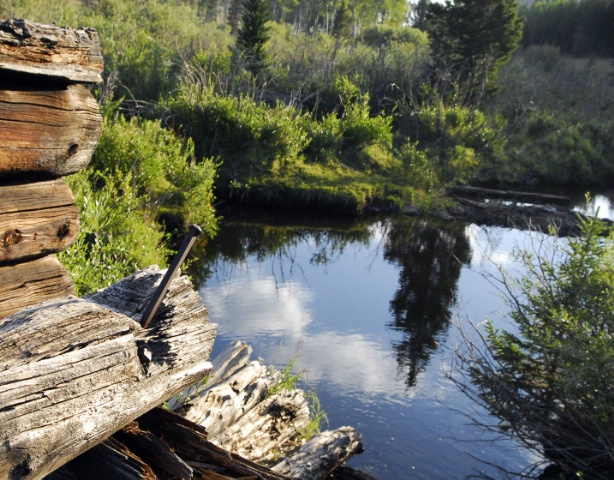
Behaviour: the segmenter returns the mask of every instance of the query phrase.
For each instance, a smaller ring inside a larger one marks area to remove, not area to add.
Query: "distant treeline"
[[[521,45],[525,47],[533,45],[548,45],[558,47],[562,53],[577,56],[594,56],[609,57],[614,56],[614,0],[557,0],[549,2],[539,1],[530,7],[522,7],[520,14],[526,18]]]

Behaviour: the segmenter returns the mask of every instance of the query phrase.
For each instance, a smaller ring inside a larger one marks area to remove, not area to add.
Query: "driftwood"
[[[342,427],[336,430],[324,432],[314,437],[289,456],[284,458],[271,468],[275,471],[293,477],[306,479],[325,478],[344,461],[354,454],[362,452],[361,436],[351,427]]]
[[[533,230],[548,233],[550,228],[554,229],[555,233],[561,236],[577,236],[580,232],[580,225],[585,216],[579,213],[564,208],[552,206],[525,206],[509,205],[498,202],[491,202],[485,203],[457,197],[458,205],[443,213],[445,218],[465,221],[481,225],[500,226],[525,230]],[[611,221],[603,219],[604,223],[612,225]]]
[[[274,392],[282,379],[280,373],[270,367],[265,368],[258,362],[250,360],[252,349],[239,341],[229,346],[214,359],[210,380],[206,387],[198,391],[193,389],[188,392],[189,400],[184,411],[185,417],[203,425],[213,443],[253,461],[273,465],[279,461],[280,467],[272,466],[273,470],[287,475],[308,479],[324,478],[327,473],[339,466],[352,455],[362,451],[361,436],[352,427],[344,427],[332,432],[325,432],[298,450],[294,450],[301,443],[300,434],[309,420],[309,408],[302,390],[297,389]]]
[[[47,86],[36,83],[1,80],[0,88],[0,177],[42,175],[62,176],[77,172],[88,164],[96,147],[102,127],[102,120],[97,102],[88,90],[82,85],[67,85]]]
[[[74,294],[74,283],[66,270],[54,256],[47,256],[42,258],[13,265],[0,265],[0,319],[13,314],[31,305],[37,304],[48,300]],[[3,357],[9,353],[2,351]]]
[[[141,415],[203,378],[212,365],[207,361],[215,335],[215,325],[208,323],[206,310],[186,276],[175,279],[149,329],[142,329],[137,320],[163,274],[156,268],[151,267],[85,299],[67,297],[47,302],[24,310],[0,322],[0,416],[0,478],[40,478],[97,444]]]
[[[571,198],[566,196],[543,194],[528,192],[505,190],[501,190],[464,186],[456,186],[451,188],[451,193],[455,195],[466,197],[473,197],[483,199],[499,199],[525,203],[538,204],[547,204],[569,206],[571,202]]]
[[[208,441],[204,429],[180,416],[157,407],[136,420],[103,442],[48,476],[48,480],[64,480],[72,478],[127,480],[165,478],[212,479],[249,478],[263,480],[281,480],[289,478],[224,450]]]
[[[2,207],[0,214],[0,264],[12,262],[63,250],[70,246],[77,238],[79,226],[79,210],[70,189],[62,179],[52,181],[11,185],[0,185],[0,203]]]
[[[41,77],[49,77],[72,83],[98,83],[102,81],[101,74],[103,70],[103,60],[100,48],[98,34],[95,29],[75,29],[50,25],[37,24],[21,19],[4,21],[0,23],[0,71],[2,76],[20,74],[34,75]]]

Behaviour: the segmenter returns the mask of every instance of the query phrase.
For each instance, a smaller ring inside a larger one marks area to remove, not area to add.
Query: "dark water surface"
[[[460,479],[482,471],[497,479],[505,476],[490,463],[514,472],[522,470],[535,458],[509,441],[495,441],[480,428],[471,424],[470,415],[489,421],[446,376],[454,362],[454,349],[461,340],[457,326],[478,323],[488,317],[506,328],[504,300],[493,284],[484,275],[497,275],[499,266],[522,275],[509,254],[514,247],[528,247],[546,237],[514,230],[404,217],[359,219],[314,217],[246,211],[226,216],[216,240],[207,246],[207,254],[196,267],[201,293],[212,320],[220,325],[213,356],[234,339],[246,341],[265,362],[283,368],[295,358],[297,371],[305,371],[305,389],[314,388],[333,428],[351,424],[364,435],[365,453],[355,457],[348,463],[384,479]]]

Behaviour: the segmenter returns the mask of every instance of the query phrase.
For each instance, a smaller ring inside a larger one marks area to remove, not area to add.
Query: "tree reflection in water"
[[[390,222],[384,252],[384,259],[400,266],[399,287],[390,303],[393,320],[389,326],[404,333],[404,339],[394,345],[400,369],[406,373],[406,387],[410,388],[414,386],[418,375],[427,365],[431,354],[437,347],[437,339],[448,327],[462,265],[470,263],[471,257],[470,243],[464,232],[464,225],[439,222],[415,218],[399,218]]]
[[[313,267],[324,269],[342,255],[347,245],[354,244],[367,245],[375,241],[376,232],[380,236],[385,260],[400,267],[398,288],[390,302],[391,321],[387,326],[403,333],[403,341],[393,344],[398,364],[407,388],[414,387],[418,374],[427,366],[431,353],[436,349],[438,337],[447,330],[462,265],[470,262],[471,250],[463,225],[416,218],[396,217],[382,221],[375,219],[301,217],[258,211],[239,211],[243,216],[234,215],[223,223],[217,238],[206,246],[203,259],[191,273],[202,286],[212,274],[225,276],[236,266],[243,264],[252,256],[260,262],[272,260],[271,271],[275,276],[275,281],[283,283],[297,274],[303,275],[303,266],[295,262],[296,250],[300,245],[309,242],[313,249],[310,263]]]

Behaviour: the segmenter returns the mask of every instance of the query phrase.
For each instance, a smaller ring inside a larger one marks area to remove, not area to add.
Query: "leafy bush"
[[[461,355],[462,364],[476,387],[464,383],[465,391],[501,420],[498,430],[519,440],[562,468],[563,478],[610,478],[614,467],[614,274],[614,234],[602,239],[605,228],[599,220],[587,220],[582,225],[582,235],[551,251],[538,250],[536,254],[524,251],[516,255],[527,270],[526,276],[517,282],[504,275],[503,284],[510,310],[510,316],[517,326],[517,331],[497,330],[492,323],[487,323],[484,344],[471,343],[468,350]]]
[[[178,138],[171,132],[162,128],[158,122],[134,119],[128,120],[112,112],[105,115],[103,133],[91,164],[86,170],[68,179],[81,211],[81,229],[77,242],[66,252],[62,254],[62,260],[73,276],[80,294],[96,290],[151,264],[164,265],[169,252],[168,237],[160,220],[161,211],[180,219],[182,231],[188,223],[199,223],[209,237],[216,231],[212,189],[216,166],[208,159],[196,165],[193,158],[193,145]]]
[[[410,114],[414,121],[409,137],[434,160],[439,178],[446,184],[458,182],[466,182],[474,178],[481,168],[485,177],[489,169],[493,169],[502,152],[506,141],[498,134],[504,122],[499,118],[488,117],[480,111],[457,105],[447,105],[442,102],[435,102],[431,104],[425,104]]]

